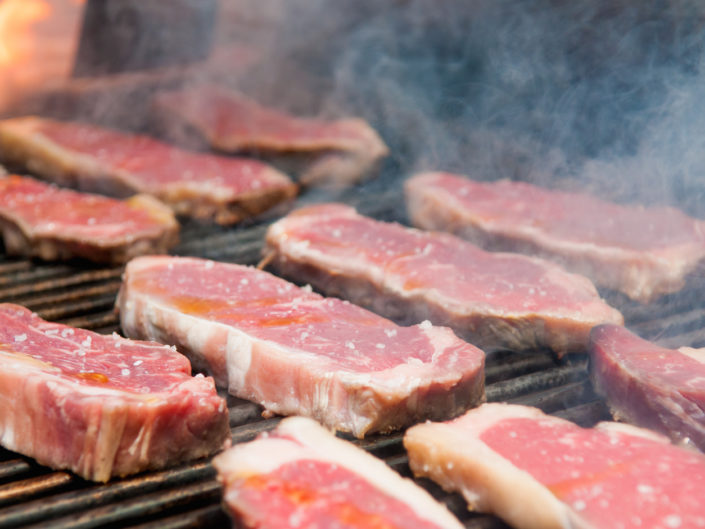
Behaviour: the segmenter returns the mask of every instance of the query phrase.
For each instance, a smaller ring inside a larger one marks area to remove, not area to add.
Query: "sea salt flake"
[[[354,343],[351,341],[346,341],[345,344],[346,347],[352,350],[353,350],[356,348]]]
[[[653,487],[649,485],[644,484],[640,484],[638,485],[637,486],[637,491],[641,494],[653,494],[655,491]]]
[[[680,516],[676,514],[671,514],[673,515],[669,515],[664,518],[664,522],[666,526],[674,529],[680,527],[682,524],[682,520]]]
[[[429,320],[425,320],[419,324],[419,327],[424,330],[427,330],[432,328],[432,325],[430,321]]]
[[[141,360],[135,360],[137,361],[133,362],[133,366],[138,366],[142,364],[144,362]]]
[[[393,337],[397,335],[397,330],[395,329],[385,329],[385,333],[389,338]]]
[[[14,337],[14,341],[17,342],[24,342],[27,338],[27,334],[25,333],[21,333],[23,334],[15,335]]]
[[[121,374],[124,376],[129,376],[130,374],[130,370],[126,368],[124,368],[121,370]]]

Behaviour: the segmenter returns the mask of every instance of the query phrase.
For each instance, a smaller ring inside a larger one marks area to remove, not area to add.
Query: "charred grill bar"
[[[15,453],[0,449],[0,528],[31,527],[136,527],[145,528],[228,527],[230,522],[220,506],[220,486],[215,480],[215,472],[208,461],[200,461],[159,472],[148,473],[102,485],[87,482],[67,472],[53,471]],[[106,333],[118,331],[118,321],[112,306],[120,283],[121,267],[96,267],[83,263],[53,264],[3,257],[0,261],[0,299],[25,305],[45,318]],[[587,358],[583,355],[569,355],[560,360],[545,351],[519,352],[505,351],[488,356],[486,375],[487,401],[503,401],[531,405],[587,426],[609,417],[605,404],[594,395],[587,375]],[[647,307],[629,302],[616,294],[606,293],[613,303],[624,312],[629,327],[645,337],[664,344],[704,346],[703,326],[705,278],[697,273],[682,293],[665,297]],[[196,223],[185,223],[180,244],[174,254],[200,256],[244,264],[258,263],[267,221],[230,230]],[[380,194],[364,187],[335,197],[378,219],[406,221],[399,189]],[[244,442],[277,424],[278,418],[262,419],[259,406],[229,396],[230,424],[233,442]],[[401,432],[352,441],[385,461],[396,470],[410,477]],[[445,504],[470,528],[499,529],[506,526],[494,517],[469,513],[460,495],[448,494],[427,480],[417,481]],[[299,198],[297,205],[324,198],[313,193]]]

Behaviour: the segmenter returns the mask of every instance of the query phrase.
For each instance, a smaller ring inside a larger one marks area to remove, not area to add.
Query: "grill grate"
[[[148,473],[104,484],[87,482],[67,472],[53,471],[17,454],[0,448],[0,529],[23,527],[84,528],[197,528],[229,527],[231,523],[220,506],[220,489],[210,462],[203,460],[158,472]],[[23,304],[44,318],[105,333],[118,332],[118,322],[113,306],[123,267],[99,267],[80,262],[52,264],[0,256],[0,300]],[[587,359],[585,355],[571,355],[559,360],[547,352],[538,351],[530,353],[499,352],[488,355],[486,373],[488,401],[506,401],[534,406],[588,426],[609,417],[606,407],[595,395],[587,378]],[[624,312],[629,327],[641,335],[667,346],[705,346],[705,273],[696,273],[683,293],[665,297],[652,305],[644,306],[629,302],[617,294],[605,293],[608,301]],[[182,232],[182,241],[173,253],[180,255],[193,255],[244,264],[258,263],[267,223],[274,215],[244,227],[226,228],[185,222]],[[327,199],[344,201],[357,207],[362,213],[387,221],[406,222],[401,194],[397,192],[367,190],[363,188],[335,194],[314,192],[298,199],[297,205]],[[258,405],[228,396],[231,432],[234,443],[247,441],[278,424],[279,418],[263,419]],[[403,475],[411,477],[402,443],[402,433],[350,440],[383,460]],[[495,517],[470,513],[460,495],[446,493],[427,479],[415,480],[449,507],[469,529],[500,529],[508,527]]]

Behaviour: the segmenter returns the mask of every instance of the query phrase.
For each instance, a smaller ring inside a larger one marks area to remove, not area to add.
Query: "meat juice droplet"
[[[106,383],[110,380],[107,376],[101,373],[93,372],[84,372],[82,373],[76,373],[72,376],[74,376],[81,379],[99,383]]]

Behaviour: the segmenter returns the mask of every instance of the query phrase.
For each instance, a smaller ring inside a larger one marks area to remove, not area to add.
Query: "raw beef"
[[[305,184],[346,184],[359,180],[373,169],[381,158],[387,155],[388,149],[376,132],[363,119],[328,120],[296,117],[275,109],[265,107],[243,95],[213,84],[207,84],[183,90],[159,93],[155,97],[155,107],[160,117],[160,127],[175,140],[188,142],[194,135],[214,149],[226,152],[250,152],[272,159],[272,163],[290,165],[298,160],[299,181]]]
[[[705,366],[705,349],[682,348],[678,350],[664,348],[641,338],[621,326],[601,325],[592,330],[590,339],[591,377],[597,392],[605,398],[615,418],[659,431],[677,441],[693,444],[705,452]]]
[[[613,204],[587,194],[552,191],[525,183],[502,180],[494,182],[479,182],[447,173],[426,173],[410,178],[406,184],[407,203],[412,223],[419,227],[449,231],[489,249],[518,251],[535,254],[556,260],[570,269],[590,277],[598,284],[619,291],[636,300],[647,302],[660,295],[677,291],[683,287],[686,277],[705,256],[705,222],[691,218],[671,207],[645,207]]]
[[[124,201],[62,189],[30,178],[12,175],[0,178],[0,225],[6,253],[15,255],[36,256],[47,260],[64,259],[79,257],[101,262],[123,262],[137,255],[149,253],[164,253],[177,242],[179,227],[170,208],[148,195],[136,195]]]
[[[652,529],[696,528],[705,526],[705,510],[701,498],[705,480],[705,458],[702,454],[671,445],[667,438],[643,429],[619,423],[601,423],[594,428],[582,428],[568,421],[545,415],[539,409],[505,404],[486,404],[455,420],[444,423],[428,423],[409,428],[404,439],[412,469],[416,475],[431,477],[447,490],[459,491],[468,502],[471,509],[494,513],[518,529],[574,528],[589,529],[618,529],[642,527]]]
[[[122,328],[128,337],[152,339],[174,345],[191,356],[192,362],[207,369],[221,386],[227,386],[233,395],[262,404],[270,413],[308,415],[325,424],[361,437],[368,432],[392,430],[425,418],[454,416],[484,399],[484,352],[460,340],[447,328],[435,327],[428,323],[405,328],[340,299],[325,298],[255,268],[200,259],[164,257],[139,257],[128,263],[118,301]]]
[[[228,413],[224,399],[217,395],[213,380],[199,375],[190,377],[190,365],[186,357],[163,345],[127,340],[116,335],[108,336],[45,321],[21,306],[0,303],[0,445],[32,457],[42,464],[59,469],[69,469],[87,479],[101,481],[150,469],[157,469],[212,454],[229,442]]]
[[[341,440],[309,418],[292,417],[283,420],[274,431],[262,435],[250,443],[237,445],[216,457],[213,463],[224,486],[224,502],[236,522],[248,528],[318,527],[322,528],[417,529],[463,528],[448,510],[412,481],[401,477],[383,462],[347,441]]]
[[[201,219],[212,219],[221,224],[233,223],[266,210],[276,204],[295,195],[296,187],[285,175],[256,160],[185,151],[142,135],[131,135],[100,127],[72,122],[62,122],[34,117],[26,117],[0,121],[0,158],[50,180],[69,187],[121,197],[139,193],[145,193],[155,196],[171,207],[177,214],[191,216]]]
[[[589,279],[563,271],[558,265],[534,258],[509,253],[490,253],[448,234],[424,232],[396,224],[380,222],[357,214],[353,208],[340,204],[324,204],[301,209],[273,224],[267,232],[267,258],[278,272],[302,282],[307,282],[328,295],[343,297],[392,319],[406,323],[415,323],[427,319],[436,324],[450,326],[461,336],[485,350],[507,348],[514,350],[548,347],[560,352],[585,351],[590,329],[599,322],[622,323],[622,314],[602,302]]]

